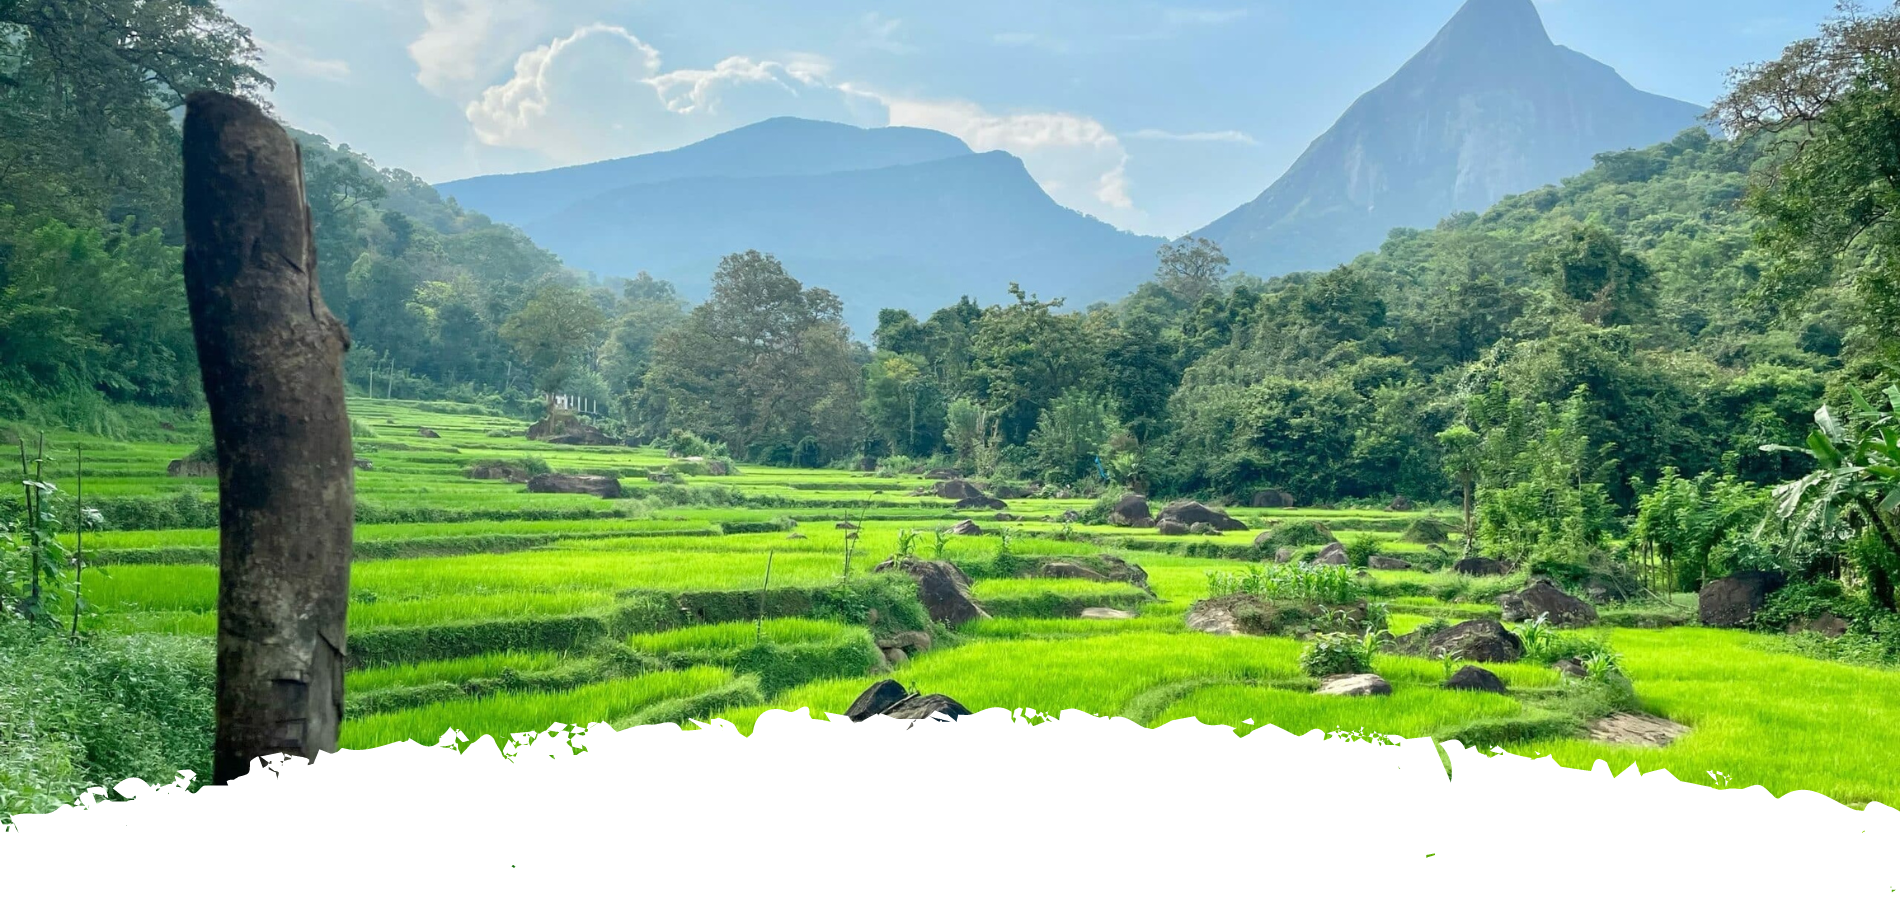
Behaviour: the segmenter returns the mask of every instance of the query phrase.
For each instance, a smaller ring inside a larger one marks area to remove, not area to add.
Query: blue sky
[[[1430,39],[1463,0],[1276,0],[1248,3],[1173,3],[1132,0],[908,3],[579,0],[224,0],[226,11],[252,28],[265,50],[265,69],[279,82],[272,101],[286,120],[436,182],[479,174],[538,169],[668,149],[773,115],[798,115],[871,125],[908,124],[952,132],[979,149],[1015,152],[1056,200],[1129,230],[1172,237],[1197,228],[1260,193],[1359,95],[1381,82]],[[1730,67],[1773,56],[1829,16],[1835,0],[1538,0],[1552,39],[1609,64],[1640,89],[1705,105],[1719,94]]]

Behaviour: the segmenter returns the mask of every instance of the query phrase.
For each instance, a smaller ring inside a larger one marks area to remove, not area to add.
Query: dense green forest
[[[1159,247],[1155,276],[1119,302],[1076,310],[1012,284],[991,303],[964,296],[925,318],[887,309],[873,335],[852,336],[842,323],[840,299],[755,249],[733,248],[699,305],[641,271],[637,246],[613,279],[571,271],[516,230],[454,205],[416,177],[301,132],[325,298],[352,333],[351,389],[368,396],[475,401],[525,415],[567,397],[611,437],[637,445],[686,435],[747,462],[915,470],[948,465],[988,479],[1087,494],[1116,489],[1233,500],[1282,489],[1302,503],[1457,500],[1467,508],[1476,551],[1580,561],[1634,526],[1657,482],[1698,476],[1765,489],[1809,473],[1813,459],[1769,446],[1807,446],[1818,406],[1844,409],[1856,388],[1876,397],[1894,373],[1896,275],[1892,146],[1900,121],[1890,79],[1895,16],[1849,14],[1781,59],[1741,71],[1714,116],[1726,138],[1695,128],[1660,146],[1600,155],[1591,171],[1424,230],[1396,230],[1381,249],[1338,269],[1263,280],[1232,271],[1217,245],[1187,239]],[[261,98],[270,88],[249,33],[209,3],[117,1],[84,6],[0,2],[0,391],[0,420],[114,433],[154,418],[194,414],[202,404],[179,268],[178,113],[184,93],[205,86]],[[1879,511],[1823,496],[1818,528],[1871,534],[1896,551],[1884,496]],[[1735,559],[1768,551],[1730,546]]]

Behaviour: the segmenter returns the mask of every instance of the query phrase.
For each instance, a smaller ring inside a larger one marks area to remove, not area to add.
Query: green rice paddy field
[[[1160,537],[1151,530],[1061,524],[1064,510],[1086,511],[1091,500],[1010,500],[1011,523],[954,510],[949,501],[912,493],[932,483],[922,477],[745,466],[733,476],[691,476],[667,485],[647,477],[672,462],[656,449],[551,446],[522,439],[525,423],[440,404],[354,400],[359,455],[374,466],[357,474],[359,515],[350,618],[346,748],[410,739],[433,744],[448,730],[502,737],[563,724],[730,720],[747,729],[768,708],[840,712],[878,676],[954,697],[972,709],[1001,707],[1125,716],[1150,725],[1191,717],[1248,731],[1258,727],[1497,740],[1507,752],[1554,756],[1562,765],[1667,768],[1684,781],[1822,792],[1845,803],[1900,805],[1900,771],[1889,762],[1900,737],[1900,674],[1788,654],[1774,637],[1690,627],[1606,629],[1644,709],[1693,729],[1665,749],[1602,744],[1529,726],[1560,681],[1551,669],[1528,664],[1495,665],[1511,696],[1441,690],[1439,662],[1384,654],[1373,667],[1395,687],[1390,697],[1316,697],[1298,665],[1294,639],[1214,636],[1187,630],[1184,611],[1209,593],[1209,571],[1244,571],[1256,531],[1297,518],[1327,522],[1339,539],[1378,538],[1387,554],[1416,557],[1431,551],[1398,538],[1417,512],[1230,508],[1251,530],[1217,536]],[[215,522],[215,479],[167,478],[165,465],[193,447],[183,431],[177,443],[87,443],[86,495],[107,513],[106,529],[84,536],[100,565],[86,575],[87,629],[211,636],[216,632],[217,536]],[[871,572],[913,530],[912,554],[953,560],[974,578],[973,594],[993,617],[934,632],[931,648],[890,666],[875,638],[927,627],[908,579]],[[1371,572],[1369,590],[1390,603],[1395,634],[1429,621],[1497,614],[1473,580],[1417,571]],[[465,477],[474,462],[534,455],[558,472],[616,474],[628,491],[623,499],[528,493],[521,485]],[[1152,594],[1125,583],[1034,577],[1039,557],[1089,558],[1108,553],[1145,568]],[[931,533],[968,517],[989,533],[937,542]],[[1089,606],[1134,611],[1133,619],[1079,619]]]

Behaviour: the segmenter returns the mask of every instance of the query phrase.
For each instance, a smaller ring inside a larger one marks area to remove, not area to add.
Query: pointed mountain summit
[[[1501,199],[1585,171],[1597,153],[1660,143],[1695,125],[1703,110],[1695,105],[1639,91],[1604,64],[1552,42],[1532,0],[1469,0],[1426,46],[1387,81],[1361,97],[1266,192],[1196,233],[1220,243],[1237,268],[1262,276],[1332,267],[1378,247],[1393,227],[1430,227],[1456,211],[1481,211]]]

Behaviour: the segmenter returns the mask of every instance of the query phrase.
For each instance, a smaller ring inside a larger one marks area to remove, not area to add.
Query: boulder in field
[[[1191,606],[1184,617],[1188,629],[1216,635],[1282,636],[1303,639],[1321,631],[1340,631],[1357,632],[1366,625],[1368,610],[1364,601],[1337,607],[1272,603],[1253,595],[1236,594],[1201,600]]]
[[[849,530],[854,531],[859,530],[859,526],[853,523],[846,521],[840,521],[834,524],[834,529],[839,530]]]
[[[1109,608],[1093,607],[1082,610],[1079,617],[1083,619],[1100,620],[1121,620],[1137,618],[1134,613],[1124,610]]]
[[[1502,680],[1494,673],[1489,670],[1476,666],[1467,665],[1461,668],[1444,683],[1446,689],[1486,692],[1498,694],[1509,694],[1508,689]]]
[[[1386,508],[1387,511],[1400,512],[1410,511],[1415,508],[1413,501],[1403,495],[1398,495]]]
[[[962,716],[970,715],[971,711],[955,700],[942,694],[929,694],[907,698],[885,710],[882,714],[897,719],[917,720],[939,718],[954,720]]]
[[[1165,536],[1182,536],[1190,534],[1191,530],[1188,525],[1177,520],[1163,517],[1156,525],[1159,534]]]
[[[1522,658],[1524,650],[1522,639],[1499,622],[1487,619],[1472,619],[1432,634],[1426,645],[1427,655],[1436,658],[1448,652],[1470,662],[1488,662],[1492,663],[1513,662]]]
[[[1790,622],[1785,629],[1790,635],[1805,632],[1813,632],[1829,638],[1837,638],[1847,633],[1851,626],[1850,621],[1830,613],[1825,613],[1817,617]]]
[[[893,634],[888,637],[877,640],[877,644],[880,649],[900,649],[914,653],[928,651],[932,646],[932,637],[927,631],[910,630]]]
[[[559,493],[588,494],[604,499],[616,499],[622,496],[622,489],[618,479],[604,476],[574,475],[547,473],[529,478],[527,488],[530,493]]]
[[[970,499],[988,499],[987,495],[974,484],[960,479],[953,478],[938,483],[929,489],[929,493],[940,498],[960,501]]]
[[[1329,566],[1344,566],[1349,565],[1350,561],[1343,544],[1336,541],[1323,548],[1314,560],[1314,565]]]
[[[1729,628],[1742,627],[1765,605],[1767,596],[1782,587],[1787,582],[1784,574],[1777,572],[1752,571],[1736,573],[1703,585],[1698,594],[1698,609],[1700,622],[1705,626]]]
[[[1222,532],[1205,522],[1197,522],[1189,525],[1189,530],[1190,534],[1204,536],[1219,536]]]
[[[1501,561],[1484,557],[1468,557],[1454,562],[1453,571],[1457,574],[1471,576],[1501,576],[1509,573],[1510,567]]]
[[[179,459],[169,462],[166,473],[170,477],[201,478],[210,477],[215,478],[218,474],[216,461],[185,459]]]
[[[990,617],[976,603],[970,592],[971,580],[959,569],[949,561],[908,558],[903,560],[888,559],[876,566],[874,572],[898,571],[908,576],[918,584],[919,597],[933,621],[944,622],[953,627],[973,619]]]
[[[1282,547],[1275,551],[1274,557],[1275,563],[1284,564],[1290,562],[1293,558],[1295,554],[1294,548],[1288,547]]]
[[[894,667],[900,665],[908,660],[909,656],[904,649],[896,647],[880,648],[881,655],[883,655],[888,665]]]
[[[934,480],[954,480],[961,479],[962,475],[959,470],[952,468],[938,468],[931,469],[923,473],[925,477]]]
[[[526,484],[530,479],[530,474],[525,470],[515,466],[507,465],[476,465],[465,470],[465,476],[471,479],[480,480],[500,480],[515,483]]]
[[[881,713],[907,698],[910,694],[896,680],[884,679],[874,684],[860,694],[847,710],[846,715],[852,722],[861,722]]]
[[[1502,611],[1502,620],[1508,622],[1530,622],[1544,616],[1550,625],[1561,627],[1587,626],[1598,621],[1598,612],[1593,606],[1559,589],[1547,579],[1539,578],[1520,591],[1504,594],[1499,598]]]
[[[1209,507],[1192,500],[1178,500],[1165,506],[1160,515],[1160,519],[1172,519],[1190,526],[1203,523],[1222,531],[1245,530],[1246,524],[1219,509]]]
[[[568,445],[605,446],[617,443],[593,426],[583,421],[572,410],[554,410],[546,417],[530,426],[526,435],[528,439]]]
[[[1321,685],[1315,690],[1315,694],[1333,696],[1369,696],[1390,695],[1393,689],[1389,683],[1377,674],[1347,674],[1328,676],[1321,681]]]
[[[1378,555],[1370,555],[1367,564],[1369,569],[1393,571],[1412,569],[1412,564],[1405,559]]]
[[[992,484],[989,493],[998,499],[1005,500],[1023,499],[1030,496],[1030,492],[1018,486],[1007,484]]]
[[[1560,677],[1581,679],[1588,677],[1588,671],[1580,659],[1573,657],[1556,661],[1551,667],[1560,673]]]
[[[1116,503],[1107,517],[1109,524],[1122,527],[1133,527],[1140,528],[1153,527],[1155,523],[1146,497],[1140,494],[1125,493]]]
[[[1258,508],[1291,508],[1296,505],[1293,497],[1290,493],[1280,490],[1266,490],[1257,492],[1253,496],[1251,505]]]
[[[1048,578],[1070,578],[1094,581],[1106,581],[1110,580],[1107,576],[1079,563],[1067,560],[1050,560],[1040,565],[1037,572],[1039,577]]]
[[[988,497],[972,497],[959,500],[953,506],[958,510],[985,509],[998,510],[1007,509],[1008,505],[1004,500]]]
[[[353,467],[359,471],[374,471],[374,466],[373,461],[359,457],[353,458]]]
[[[966,519],[953,526],[950,530],[950,534],[961,536],[980,536],[985,532],[972,520]]]
[[[1608,743],[1657,748],[1666,747],[1690,731],[1688,727],[1670,720],[1643,713],[1618,712],[1585,724],[1587,739]]]
[[[998,512],[994,517],[996,521],[1003,522],[1010,522],[1021,521],[1021,517],[1007,512]]]
[[[422,438],[433,439],[440,439],[440,434],[429,428],[425,427],[419,427],[417,431],[417,436]]]

